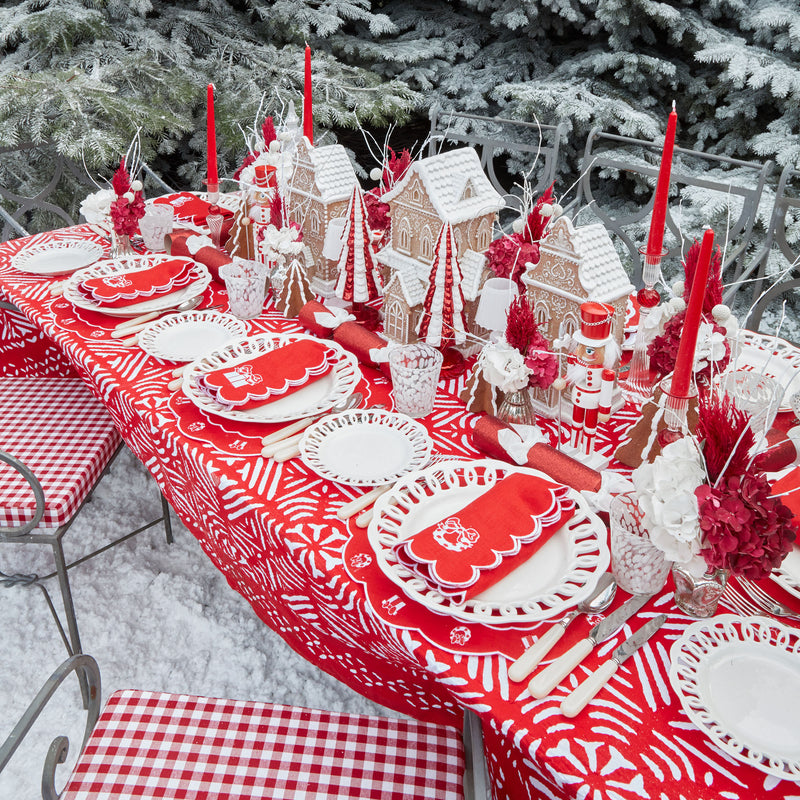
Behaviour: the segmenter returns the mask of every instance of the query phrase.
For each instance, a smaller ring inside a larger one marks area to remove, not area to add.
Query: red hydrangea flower
[[[694,492],[698,500],[700,526],[703,543],[702,555],[709,567],[730,570],[733,574],[757,580],[767,577],[783,560],[791,548],[797,533],[792,513],[779,499],[770,495],[770,483],[764,475],[748,472],[723,479],[716,486],[702,485]]]

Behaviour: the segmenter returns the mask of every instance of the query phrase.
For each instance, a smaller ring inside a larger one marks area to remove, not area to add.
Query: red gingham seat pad
[[[0,448],[25,464],[42,483],[47,508],[39,528],[57,528],[70,520],[99,478],[119,444],[120,438],[109,415],[101,403],[95,399],[80,379],[55,377],[0,377]],[[32,519],[35,511],[35,498],[26,480],[8,465],[0,462],[0,527],[15,527]]]
[[[463,798],[461,784],[464,767],[462,743],[457,731],[420,722],[326,712],[295,707],[154,692],[127,690],[112,694],[60,800],[127,800],[131,798],[211,798],[218,800],[259,799],[290,800],[331,798],[361,800],[453,800]]]

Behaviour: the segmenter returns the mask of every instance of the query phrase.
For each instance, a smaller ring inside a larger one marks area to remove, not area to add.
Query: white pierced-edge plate
[[[500,581],[461,606],[432,589],[398,562],[391,549],[395,544],[461,509],[492,487],[497,481],[512,473],[523,473],[551,479],[541,472],[492,460],[443,462],[406,476],[377,501],[367,533],[379,567],[405,594],[433,611],[467,621],[493,625],[541,621],[561,614],[589,596],[601,574],[608,568],[610,560],[606,527],[590,509],[579,493],[571,490],[570,495],[576,504],[576,512],[572,519],[549,539],[533,556]]]
[[[752,331],[741,329],[738,334],[739,354],[731,364],[730,369],[756,372],[775,379],[783,391],[781,402],[778,411],[785,412],[792,410],[790,399],[792,395],[800,391],[800,349],[786,340]]]
[[[103,260],[68,278],[62,296],[76,307],[115,317],[132,317],[155,311],[165,311],[176,307],[182,302],[203,292],[211,281],[211,275],[206,267],[188,258],[181,258],[163,254],[159,255],[146,254],[116,259]],[[97,303],[86,297],[79,289],[80,283],[91,278],[135,272],[149,268],[160,262],[179,260],[190,262],[195,272],[197,278],[182,289],[141,302],[118,307],[111,307]]]
[[[734,615],[720,615],[692,624],[671,647],[670,681],[691,721],[721,749],[736,759],[771,775],[794,782],[800,779],[800,632],[766,617],[741,617]]]
[[[190,362],[226,344],[230,341],[246,335],[249,329],[245,322],[229,314],[220,313],[216,311],[205,310],[188,312],[168,316],[156,321],[139,333],[138,343],[142,350],[154,357],[165,360],[181,362]]]
[[[789,552],[782,563],[771,573],[771,579],[788,592],[798,598],[800,598],[800,548],[794,545]]]
[[[328,416],[308,428],[300,444],[300,452],[302,461],[320,476],[341,484],[361,486],[377,486],[395,481],[409,472],[420,469],[427,464],[432,446],[432,441],[424,426],[404,415],[377,409],[348,411]]]
[[[90,265],[103,256],[104,250],[103,246],[97,242],[79,240],[67,241],[61,240],[26,247],[11,258],[11,266],[16,269],[27,273],[48,276],[57,276],[70,274],[77,270]]]
[[[198,385],[198,379],[204,374],[223,367],[232,367],[262,354],[302,339],[318,340],[305,334],[278,334],[264,333],[236,340],[193,361],[185,371],[182,386],[183,393],[201,410],[207,413],[237,421],[264,423],[291,421],[323,413],[352,394],[362,377],[356,357],[334,342],[326,342],[326,346],[337,354],[332,371],[289,395],[253,408],[241,410],[230,409],[222,406],[201,390]]]

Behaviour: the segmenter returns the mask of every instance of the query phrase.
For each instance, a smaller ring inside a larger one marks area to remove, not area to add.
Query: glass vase
[[[726,586],[731,572],[726,569],[717,569],[698,577],[676,564],[672,569],[674,584],[674,598],[677,606],[685,613],[692,617],[701,619],[711,617],[716,613],[718,602]]]
[[[536,420],[529,390],[527,388],[523,389],[504,393],[503,398],[497,413],[498,418],[509,424],[530,425],[534,425]]]
[[[130,236],[126,234],[120,234],[112,229],[111,238],[111,254],[112,258],[125,258],[134,255],[132,246]]]

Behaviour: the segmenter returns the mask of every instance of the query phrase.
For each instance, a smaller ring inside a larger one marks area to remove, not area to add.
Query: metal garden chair
[[[777,188],[767,236],[763,246],[753,258],[748,270],[756,279],[754,283],[754,295],[756,299],[744,324],[747,328],[758,331],[761,325],[764,312],[778,299],[795,295],[800,287],[800,247],[791,245],[787,238],[787,223],[800,217],[800,172],[791,165],[787,165],[782,171]],[[780,279],[773,282],[767,271],[769,258],[776,250],[777,245],[778,262],[785,270]],[[782,258],[785,263],[780,264]]]
[[[53,144],[25,144],[0,149],[0,242],[59,227],[75,225],[77,221],[76,209],[83,197],[97,188],[89,178],[83,165],[59,154]],[[142,176],[146,193],[170,193],[175,191],[145,163]],[[49,179],[45,185],[30,186],[28,162],[44,162]]]
[[[627,251],[631,281],[641,287],[642,263],[639,247],[646,242],[646,232],[641,241],[635,240],[633,232],[637,224],[647,220],[652,210],[654,191],[663,144],[604,132],[597,126],[588,136],[581,165],[578,202],[574,207],[576,216],[587,212],[594,215],[614,233]],[[683,256],[700,230],[682,231],[675,216],[680,202],[697,190],[711,191],[721,207],[730,209],[730,223],[726,237],[718,230],[717,242],[722,245],[727,237],[722,273],[726,289],[722,301],[730,305],[737,290],[753,271],[747,259],[752,249],[751,238],[765,181],[772,168],[772,162],[751,162],[675,147],[670,185],[679,193],[671,196],[666,225],[680,244],[679,251],[669,253],[677,258]],[[646,181],[652,186],[650,200],[644,203],[633,192],[641,192]]]
[[[182,796],[223,798],[227,800],[334,799],[431,800],[476,800],[489,797],[479,718],[466,711],[463,740],[456,729],[408,720],[327,712],[288,706],[131,690],[114,692],[100,714],[100,675],[95,661],[85,654],[66,660],[49,679],[0,749],[1,772],[59,685],[74,671],[85,676],[91,698],[82,751],[61,795],[54,788],[55,767],[65,760],[69,741],[64,737],[55,738],[47,754],[42,782],[43,800],[102,800],[148,800]]]
[[[95,399],[80,379],[59,377],[0,377],[0,543],[37,544],[52,548],[55,570],[48,575],[20,574],[0,571],[0,586],[37,586],[42,590],[69,655],[81,653],[82,648],[69,579],[70,569],[134,535],[159,523],[164,523],[167,542],[173,541],[168,502],[161,496],[162,513],[160,517],[70,564],[66,562],[62,539],[123,443],[103,405]],[[64,624],[51,599],[45,583],[52,578],[57,578],[63,606]]]

